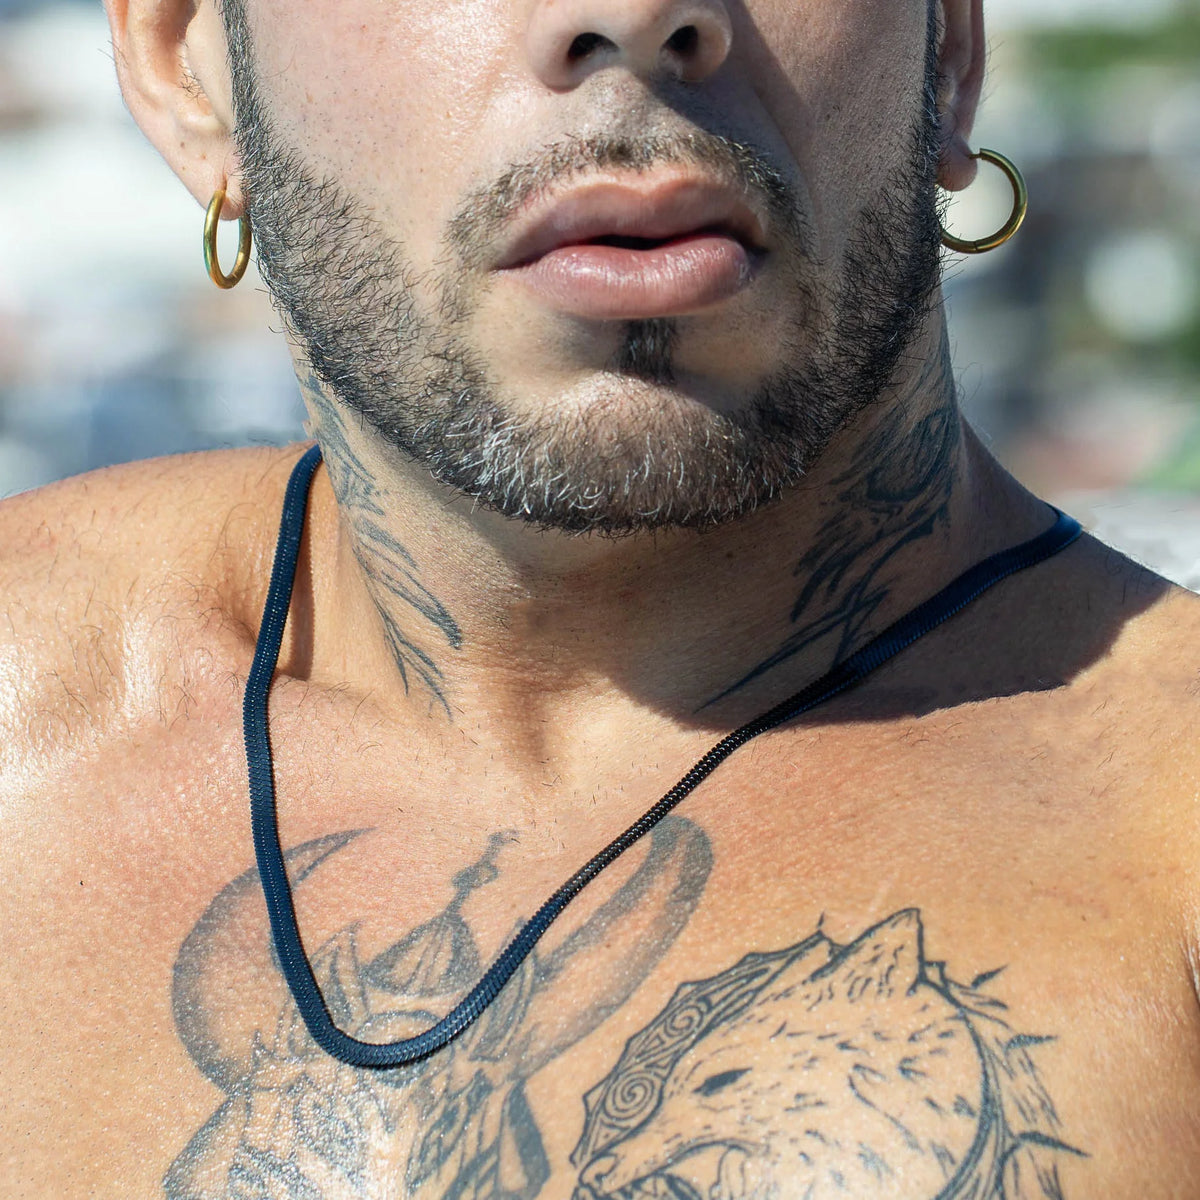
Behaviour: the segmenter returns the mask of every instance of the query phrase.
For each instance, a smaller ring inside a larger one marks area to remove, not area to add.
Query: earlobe
[[[118,77],[124,99],[137,124],[197,200],[206,206],[215,190],[229,181],[226,216],[237,217],[242,211],[242,199],[234,181],[236,154],[232,136],[233,120],[222,24],[212,0],[106,0]]]
[[[959,131],[952,131],[942,139],[938,171],[938,185],[946,191],[955,192],[966,190],[975,180],[978,173],[978,162],[964,136]]]

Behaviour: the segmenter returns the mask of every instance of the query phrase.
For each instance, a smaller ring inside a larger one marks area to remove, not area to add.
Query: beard
[[[280,142],[258,94],[248,29],[239,2],[225,0],[242,175],[262,274],[286,328],[337,405],[364,421],[385,444],[427,469],[438,482],[503,515],[556,531],[620,535],[673,527],[704,528],[745,516],[780,496],[805,476],[836,434],[885,393],[903,354],[923,327],[940,278],[940,230],[936,196],[937,132],[932,42],[920,116],[913,122],[905,164],[854,221],[837,286],[817,297],[805,264],[813,238],[795,191],[764,154],[751,145],[680,122],[662,132],[574,137],[552,143],[465,198],[446,231],[447,262],[420,278],[437,302],[418,306],[415,266],[364,205],[331,178],[316,178],[298,149]],[[531,415],[512,402],[468,337],[475,281],[487,244],[529,197],[579,174],[616,167],[642,171],[666,164],[695,166],[754,195],[772,216],[796,319],[769,369],[747,396],[728,397],[718,406],[687,395],[675,382],[681,322],[664,318],[624,322],[599,394],[583,405]]]

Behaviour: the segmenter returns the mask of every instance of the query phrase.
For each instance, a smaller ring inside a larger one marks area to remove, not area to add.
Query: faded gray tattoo
[[[426,1062],[385,1072],[362,1071],[331,1058],[312,1042],[289,996],[274,1028],[247,1027],[232,989],[251,929],[265,937],[259,875],[252,869],[223,890],[185,941],[175,968],[174,1009],[178,1033],[196,1064],[228,1097],[173,1164],[163,1183],[168,1200],[301,1200],[410,1195],[532,1200],[549,1177],[549,1164],[525,1095],[525,1082],[604,1022],[639,987],[683,930],[702,893],[712,864],[708,838],[683,818],[668,817],[653,831],[645,859],[630,879],[583,924],[551,951],[530,954],[495,1002],[465,1034]],[[340,932],[311,957],[331,1015],[340,1028],[365,1041],[397,1040],[427,1028],[483,974],[480,953],[460,909],[470,894],[495,882],[506,835],[496,835],[483,858],[454,878],[455,895],[445,910],[372,959],[361,960],[353,927]],[[359,834],[345,833],[310,842],[288,855],[295,888]],[[586,1001],[565,1000],[584,991]]]
[[[444,604],[423,584],[416,561],[406,547],[382,526],[386,497],[369,468],[361,461],[347,438],[344,420],[336,406],[325,397],[320,381],[310,372],[300,385],[316,417],[323,458],[341,509],[353,528],[355,552],[382,621],[387,642],[408,694],[416,683],[449,715],[443,673],[433,656],[414,640],[398,613],[418,618],[419,627],[433,631],[437,640],[456,650],[462,647],[462,636],[459,626]]]
[[[715,976],[680,985],[660,1013],[631,1037],[602,1082],[560,1100],[578,1111],[582,1130],[570,1160],[575,1200],[1061,1200],[1059,1162],[1081,1154],[1061,1138],[1059,1117],[1038,1075],[1034,1057],[1047,1038],[1017,1033],[989,988],[999,971],[960,984],[925,956],[920,915],[906,909],[842,946],[818,931],[786,949],[751,954]],[[223,890],[185,941],[175,967],[174,1008],[178,1033],[195,1063],[227,1098],[176,1159],[163,1180],[166,1200],[333,1200],[420,1195],[445,1200],[532,1200],[550,1191],[551,1163],[525,1087],[531,1079],[615,1014],[644,982],[686,926],[704,891],[712,863],[708,837],[693,823],[673,815],[653,831],[643,862],[621,887],[558,946],[532,954],[474,1026],[428,1061],[389,1071],[358,1070],[328,1056],[312,1042],[277,971],[273,1025],[252,1021],[237,1000],[268,956],[258,872],[249,871]],[[484,963],[462,909],[468,898],[496,882],[508,835],[498,834],[478,861],[457,874],[446,909],[371,958],[362,958],[353,926],[332,937],[312,958],[318,980],[337,1025],[364,1041],[396,1040],[427,1028],[480,978]],[[295,888],[361,834],[350,831],[309,842],[287,856]]]
[[[940,397],[940,403],[909,429],[910,415],[905,405],[896,405],[856,453],[851,466],[830,485],[840,503],[836,514],[821,528],[794,568],[793,575],[804,582],[788,617],[793,629],[773,652],[707,703],[715,703],[739,690],[820,640],[833,639],[833,663],[841,662],[881,629],[871,623],[889,595],[896,569],[893,561],[906,547],[932,536],[947,521],[961,428],[948,343],[944,336],[940,354],[929,359],[911,394],[918,397],[927,393]]]
[[[1015,1034],[1004,1018],[1004,1005],[981,990],[996,973],[959,985],[924,955],[919,912],[907,909],[868,931],[848,946],[838,946],[819,931],[796,945],[777,952],[752,954],[713,978],[683,985],[655,1020],[629,1040],[613,1072],[586,1096],[586,1124],[571,1161],[580,1170],[575,1200],[674,1198],[681,1200],[794,1197],[804,1200],[1028,1200],[1062,1200],[1056,1157],[1080,1153],[1060,1140],[1058,1115],[1037,1074],[1031,1051],[1046,1039]]]

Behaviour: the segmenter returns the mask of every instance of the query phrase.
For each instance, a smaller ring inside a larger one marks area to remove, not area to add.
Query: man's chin
[[[434,479],[471,500],[472,504],[540,529],[614,537],[671,529],[704,529],[734,521],[770,503],[802,476],[810,455],[788,413],[771,409],[768,394],[721,398],[733,412],[724,412],[678,385],[606,370],[595,374],[566,395],[546,398],[543,406],[495,395],[445,414],[437,441],[402,445],[401,449],[430,471]]]
[[[486,366],[486,391],[501,398],[506,411],[524,422],[577,420],[584,435],[596,435],[600,425],[627,423],[631,437],[656,431],[665,437],[671,425],[691,420],[693,414],[719,414],[733,419],[749,410],[770,386],[770,380],[788,375],[788,364],[778,359],[778,344],[747,336],[731,337],[689,318],[664,318],[585,326],[528,340],[518,328],[509,337],[476,338],[469,359]]]
[[[671,356],[661,352],[659,336],[652,331],[637,335],[636,343],[597,369],[581,370],[564,379],[556,376],[513,383],[493,379],[481,409],[495,406],[506,437],[559,460],[585,464],[595,455],[629,464],[632,473],[645,474],[645,456],[669,458],[669,462],[702,469],[714,446],[740,443],[757,421],[755,409],[770,388],[763,377],[729,382],[678,370]]]

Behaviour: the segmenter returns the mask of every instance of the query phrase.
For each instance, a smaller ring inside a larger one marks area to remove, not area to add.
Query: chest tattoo
[[[990,987],[997,972],[960,984],[925,956],[920,913],[905,909],[841,946],[817,930],[790,947],[748,954],[717,975],[680,984],[661,1012],[629,1039],[606,1077],[561,1102],[577,1110],[581,1129],[569,1163],[573,1200],[851,1200],[1062,1200],[1058,1164],[1081,1153],[1067,1143],[1034,1061],[1047,1038],[1016,1033]],[[561,1194],[526,1085],[622,1008],[674,945],[704,893],[711,866],[710,841],[693,822],[671,815],[655,830],[641,865],[616,892],[556,946],[531,954],[479,1022],[433,1058],[395,1070],[365,1071],[331,1059],[312,1042],[285,987],[278,988],[274,1023],[249,1019],[239,999],[239,974],[267,953],[257,873],[249,871],[220,892],[182,946],[174,973],[176,1028],[194,1062],[226,1096],[163,1178],[166,1200],[332,1200],[419,1195],[446,1200],[525,1200]],[[361,955],[355,926],[340,930],[311,957],[336,1025],[364,1041],[396,1040],[426,1027],[476,981],[485,965],[462,909],[470,896],[498,880],[507,835],[497,834],[479,860],[453,877],[453,896],[443,911],[370,958]],[[288,854],[295,888],[361,834],[349,831],[309,842]]]

